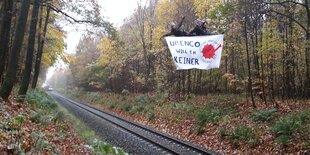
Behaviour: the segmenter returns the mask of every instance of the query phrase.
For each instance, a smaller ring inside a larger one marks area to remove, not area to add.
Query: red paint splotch
[[[215,56],[215,52],[222,46],[220,45],[216,48],[211,44],[207,44],[203,47],[202,51],[204,59],[205,58],[211,59],[212,58]]]

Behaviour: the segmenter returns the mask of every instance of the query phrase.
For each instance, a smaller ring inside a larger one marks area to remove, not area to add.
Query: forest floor
[[[115,148],[97,139],[95,133],[88,128],[71,114],[63,108],[59,107],[51,97],[42,90],[36,90],[29,92],[24,102],[18,102],[10,96],[9,101],[5,102],[0,98],[0,155],[15,154],[61,154],[68,155],[106,154],[108,153],[113,154],[117,154],[126,155],[123,151],[118,148]]]
[[[225,154],[310,154],[310,101],[299,100],[283,101],[277,101],[265,104],[257,100],[257,108],[253,108],[251,103],[247,102],[244,96],[240,95],[218,95],[198,96],[190,95],[183,101],[179,101],[167,100],[166,95],[144,94],[120,94],[96,92],[71,91],[66,91],[66,95],[93,105],[116,114],[123,117],[148,126],[162,132],[170,134],[193,143],[202,147],[216,151]],[[278,108],[274,107],[277,102]]]

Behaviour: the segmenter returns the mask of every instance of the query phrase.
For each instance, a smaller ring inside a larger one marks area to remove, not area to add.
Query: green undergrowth
[[[274,119],[276,115],[277,110],[274,108],[270,109],[265,109],[254,111],[251,116],[252,120],[255,121],[270,121]]]
[[[251,128],[247,127],[243,125],[241,125],[234,129],[230,130],[228,130],[224,128],[219,128],[219,133],[221,137],[228,137],[228,139],[232,142],[235,147],[237,147],[241,144],[244,143],[248,143],[253,147],[257,145],[258,143],[258,141],[256,137]]]
[[[205,134],[206,128],[211,127],[218,127],[216,129],[219,136],[227,140],[236,147],[246,143],[251,147],[255,147],[261,145],[260,142],[263,136],[272,135],[276,143],[285,148],[289,144],[295,142],[302,148],[310,148],[310,131],[309,110],[296,112],[294,113],[267,107],[263,109],[252,109],[246,105],[244,95],[226,94],[202,96],[187,95],[183,101],[167,100],[167,94],[138,94],[140,95],[128,93],[124,94],[104,93],[97,92],[95,93],[90,93],[78,91],[79,98],[87,98],[88,101],[102,102],[103,107],[112,110],[116,112],[120,112],[138,116],[142,115],[150,121],[158,118],[171,121],[175,123],[183,123],[184,120],[192,120],[194,125],[191,131],[198,136]],[[236,121],[240,119],[240,122]]]
[[[86,125],[73,115],[68,112],[65,108],[61,107],[60,106],[59,111],[62,113],[64,113],[64,117],[72,123],[73,127],[77,134],[79,138],[80,138],[88,144],[94,154],[98,154],[99,155],[103,154],[114,155],[127,155],[121,148],[115,147],[104,142],[100,140],[93,130],[92,130],[88,127]]]
[[[33,90],[28,93],[26,100],[34,106],[37,110],[33,111],[31,115],[31,120],[38,123],[49,123],[49,121],[57,122],[61,122],[66,121],[70,122],[78,136],[80,138],[87,143],[90,149],[92,150],[93,154],[100,154],[123,155],[127,154],[119,148],[110,145],[102,141],[98,140],[98,138],[92,130],[87,127],[87,126],[74,116],[71,114],[64,108],[60,106],[47,94],[41,90]],[[43,139],[41,138],[48,135],[41,134],[34,134],[38,139]],[[91,94],[90,96],[96,96]],[[44,144],[39,144],[42,145]]]
[[[116,106],[117,102],[114,100],[110,100],[108,108],[111,110],[113,110]]]
[[[287,146],[292,140],[300,139],[298,140],[302,141],[303,145],[306,145],[310,143],[310,133],[309,129],[310,125],[310,110],[306,111],[303,111],[298,113],[290,114],[277,120],[271,128],[271,132],[275,135],[277,143],[281,144],[283,146]]]
[[[55,154],[60,154],[60,150],[56,146],[55,144],[48,141],[49,137],[55,136],[43,132],[37,129],[29,129],[34,126],[44,129],[45,127],[49,125],[58,123],[62,123],[62,118],[59,116],[61,115],[57,110],[57,105],[52,98],[47,95],[44,91],[40,90],[30,90],[26,96],[25,101],[28,101],[24,103],[14,101],[13,100],[11,104],[7,104],[7,109],[10,109],[16,112],[6,112],[5,111],[6,118],[1,117],[0,126],[0,140],[3,145],[9,145],[4,149],[0,150],[3,153],[7,151],[11,154],[40,154],[44,153]],[[34,130],[29,133],[28,130]],[[9,139],[4,138],[9,136]],[[2,110],[1,113],[5,113]],[[19,111],[17,115],[16,114],[17,111]]]
[[[199,110],[196,112],[196,116],[197,128],[196,130],[197,134],[202,134],[204,131],[204,127],[209,123],[214,123],[220,121],[221,118],[222,120],[223,114],[220,110],[220,109],[213,107],[212,108],[211,106],[204,109]]]
[[[204,129],[206,125],[210,123],[217,124],[221,122],[229,121],[230,115],[232,116],[238,114],[238,112],[239,112],[237,108],[233,106],[225,106],[227,107],[220,106],[215,103],[211,103],[213,104],[210,104],[206,107],[196,110],[195,121],[196,119],[196,132],[198,135],[204,133]]]
[[[28,92],[26,97],[25,100],[29,103],[36,108],[37,108],[49,111],[55,110],[57,109],[57,105],[53,99],[42,90],[38,89],[36,89]]]

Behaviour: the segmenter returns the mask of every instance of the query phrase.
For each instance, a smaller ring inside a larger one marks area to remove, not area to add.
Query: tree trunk
[[[228,72],[228,56],[225,56],[225,73],[223,74],[227,74]],[[227,78],[225,78],[225,93],[228,93],[228,82],[229,82]],[[233,65],[233,64],[232,63],[232,65]]]
[[[1,25],[0,40],[0,78],[0,82],[2,82],[2,75],[3,77],[6,61],[7,60],[6,58],[9,50],[10,32],[12,17],[13,1],[11,0],[5,0],[3,6],[4,12]]]
[[[294,82],[295,77],[294,76],[293,71],[294,61],[293,56],[294,49],[293,51],[292,38],[293,24],[291,20],[290,19],[288,27],[286,31],[286,50],[287,48],[285,55],[285,74],[284,72],[285,78],[285,85],[284,90],[285,94],[284,98],[287,99],[291,99],[293,98],[295,93],[294,90],[295,85]]]
[[[192,87],[191,82],[191,70],[187,70],[187,90],[186,94],[189,95],[191,92],[191,85]]]
[[[28,15],[29,10],[30,6],[30,0],[24,0],[22,3],[21,10],[19,14],[19,17],[16,29],[15,37],[10,57],[10,61],[8,67],[0,92],[1,97],[5,100],[7,100],[11,92],[16,81],[16,75],[18,67],[19,57],[20,52],[22,45],[24,37]]]
[[[310,28],[310,24],[307,25],[309,25],[308,28],[308,33],[306,35],[306,44],[305,51],[306,67],[306,79],[305,86],[306,86],[305,90],[306,98],[310,98],[310,34],[309,32]],[[310,22],[309,20],[308,24]]]
[[[41,61],[45,39],[45,34],[46,36],[48,22],[50,13],[50,9],[48,6],[47,10],[47,14],[46,16],[45,23],[43,33],[43,39],[42,39],[40,44],[39,45],[39,46],[37,54],[35,63],[34,74],[32,84],[32,89],[35,89],[37,84],[38,79],[40,71]]]
[[[31,24],[30,26],[28,43],[27,54],[25,64],[25,69],[23,73],[23,77],[21,82],[19,91],[19,95],[26,95],[30,81],[31,72],[32,68],[33,57],[35,42],[35,38],[37,26],[39,11],[41,0],[35,0],[33,7],[31,20]]]
[[[260,68],[261,72],[261,81],[262,91],[261,89],[262,93],[261,91],[262,95],[262,98],[265,104],[266,105],[267,105],[267,101],[265,91],[265,80],[264,65],[263,58],[263,54],[261,54],[261,70]]]
[[[304,0],[304,2],[307,14],[307,22],[306,39],[305,53],[306,69],[306,73],[305,90],[306,98],[309,98],[310,96],[310,31],[309,33],[310,29],[310,13],[309,4],[308,0]]]
[[[250,60],[249,51],[248,42],[247,27],[247,12],[245,16],[244,27],[245,38],[246,50],[247,63],[248,71],[248,91],[249,91],[251,96],[252,106],[256,108],[256,107],[253,94],[252,85],[252,80],[251,69]],[[245,9],[247,9],[246,7]]]

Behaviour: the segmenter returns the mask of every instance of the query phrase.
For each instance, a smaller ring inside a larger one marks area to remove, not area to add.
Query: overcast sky
[[[102,8],[101,13],[105,18],[105,19],[114,24],[114,26],[119,27],[123,22],[123,20],[130,16],[134,11],[137,7],[137,3],[141,0],[98,0],[99,3]],[[64,29],[67,33],[67,38],[65,39],[66,45],[67,43],[67,48],[66,52],[70,53],[74,53],[75,52],[75,48],[77,45],[82,33],[78,31],[75,27],[70,27],[66,26],[68,27],[64,27]],[[145,0],[141,1],[145,3]]]

